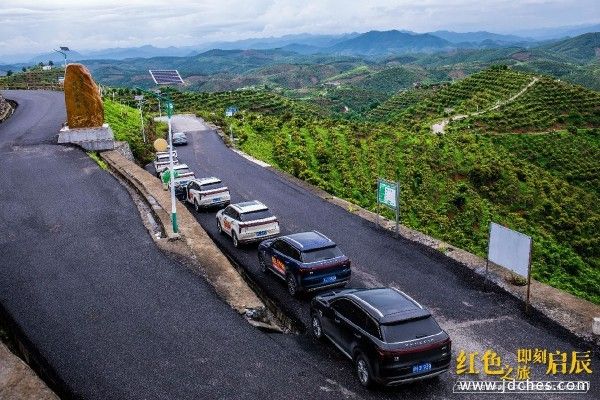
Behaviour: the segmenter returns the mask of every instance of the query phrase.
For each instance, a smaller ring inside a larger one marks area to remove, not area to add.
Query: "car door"
[[[361,311],[350,299],[343,298],[335,301],[332,305],[333,312],[331,324],[331,337],[336,343],[346,354],[351,356],[351,345],[355,339],[354,334],[356,330],[352,325],[352,321]]]
[[[222,215],[223,223],[222,227],[224,231],[230,235],[232,234],[233,227],[235,215],[237,212],[230,206],[225,209],[225,210]]]
[[[285,277],[286,265],[285,266],[286,252],[286,247],[287,243],[282,240],[276,240],[271,247],[271,254],[269,262],[271,268],[274,272],[282,277]]]

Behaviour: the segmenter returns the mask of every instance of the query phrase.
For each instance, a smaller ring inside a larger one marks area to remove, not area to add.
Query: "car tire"
[[[224,233],[220,222],[217,218],[217,229],[219,233],[219,234],[223,234]]]
[[[268,267],[265,260],[263,255],[259,252],[258,256],[259,260],[260,269],[262,273],[266,274],[268,271]]]
[[[239,248],[240,244],[236,234],[235,232],[232,232],[232,236],[233,244],[235,248]]]
[[[296,280],[292,273],[288,273],[286,276],[286,284],[288,291],[289,294],[293,297],[297,297],[298,295],[298,288]]]
[[[372,370],[371,365],[368,358],[362,353],[358,353],[358,354],[355,360],[355,369],[359,383],[366,388],[371,388],[373,385],[373,374]]]
[[[322,340],[324,336],[323,335],[323,331],[321,321],[319,316],[317,313],[313,313],[311,317],[311,321],[312,333],[314,337],[318,340]]]
[[[194,207],[196,212],[200,212],[200,207],[196,199],[194,199]]]

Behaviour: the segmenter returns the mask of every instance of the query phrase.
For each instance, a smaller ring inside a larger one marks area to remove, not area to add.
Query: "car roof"
[[[331,247],[337,244],[321,233],[317,231],[311,231],[307,232],[304,232],[287,235],[280,238],[287,241],[290,244],[301,251],[306,251],[315,250],[321,248]]]
[[[187,164],[178,164],[173,166],[174,169],[182,169],[189,168]]]
[[[216,183],[220,183],[222,182],[219,178],[213,177],[204,177],[196,179],[197,183],[201,185],[204,185]]]
[[[185,135],[185,132],[180,131],[178,132],[174,132],[172,133],[173,137],[175,135]]]
[[[264,210],[268,209],[268,207],[259,201],[255,200],[251,201],[233,204],[231,206],[241,213],[253,212],[255,211]]]
[[[429,311],[423,308],[419,303],[403,292],[394,288],[375,288],[371,289],[363,289],[355,290],[345,293],[345,296],[358,302],[362,307],[366,311],[379,322],[383,324],[403,321],[425,317],[431,315]]]

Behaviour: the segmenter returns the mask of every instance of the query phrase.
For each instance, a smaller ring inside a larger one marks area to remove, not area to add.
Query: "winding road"
[[[65,118],[62,92],[8,91],[2,94],[20,103],[14,115],[0,126],[0,233],[0,312],[13,321],[30,351],[36,355],[64,398],[107,399],[340,399],[398,399],[481,398],[476,394],[452,394],[457,375],[453,372],[438,379],[385,390],[366,391],[358,385],[349,362],[330,344],[317,342],[308,335],[261,333],[221,301],[204,279],[159,251],[141,220],[129,194],[108,172],[101,170],[81,149],[57,145],[55,136]],[[480,292],[480,280],[435,252],[430,252],[410,242],[397,239],[356,216],[325,201],[271,169],[251,162],[225,147],[218,135],[196,120],[188,147],[179,148],[180,157],[200,175],[218,175],[230,186],[234,201],[257,198],[269,205],[279,217],[285,233],[316,228],[336,240],[353,261],[355,286],[396,285],[430,308],[453,339],[454,357],[460,349],[482,352],[492,348],[508,363],[515,364],[515,351],[522,347],[584,351],[585,347],[547,325],[547,321],[523,316],[522,305],[503,292]],[[309,299],[291,300],[280,280],[258,272],[255,246],[234,249],[230,241],[216,232],[214,212],[198,213],[198,219],[216,241],[287,313],[306,324]],[[590,376],[592,388],[599,388],[598,373]],[[532,378],[543,379],[543,371],[535,370]],[[501,394],[485,398],[506,398]]]

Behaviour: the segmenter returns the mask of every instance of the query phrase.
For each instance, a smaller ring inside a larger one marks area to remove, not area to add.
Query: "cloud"
[[[423,32],[445,29],[458,31],[483,30],[506,32],[517,29],[596,23],[600,14],[597,0],[524,0],[520,1],[498,0],[477,1],[473,0],[424,0],[418,1],[392,0],[305,0],[223,0],[201,1],[181,0],[169,2],[150,0],[55,0],[51,1],[3,0],[0,9],[0,43],[4,54],[47,51],[53,47],[61,44],[80,50],[142,45],[169,46],[199,45],[208,42],[299,33],[339,33],[377,29],[405,29]]]

